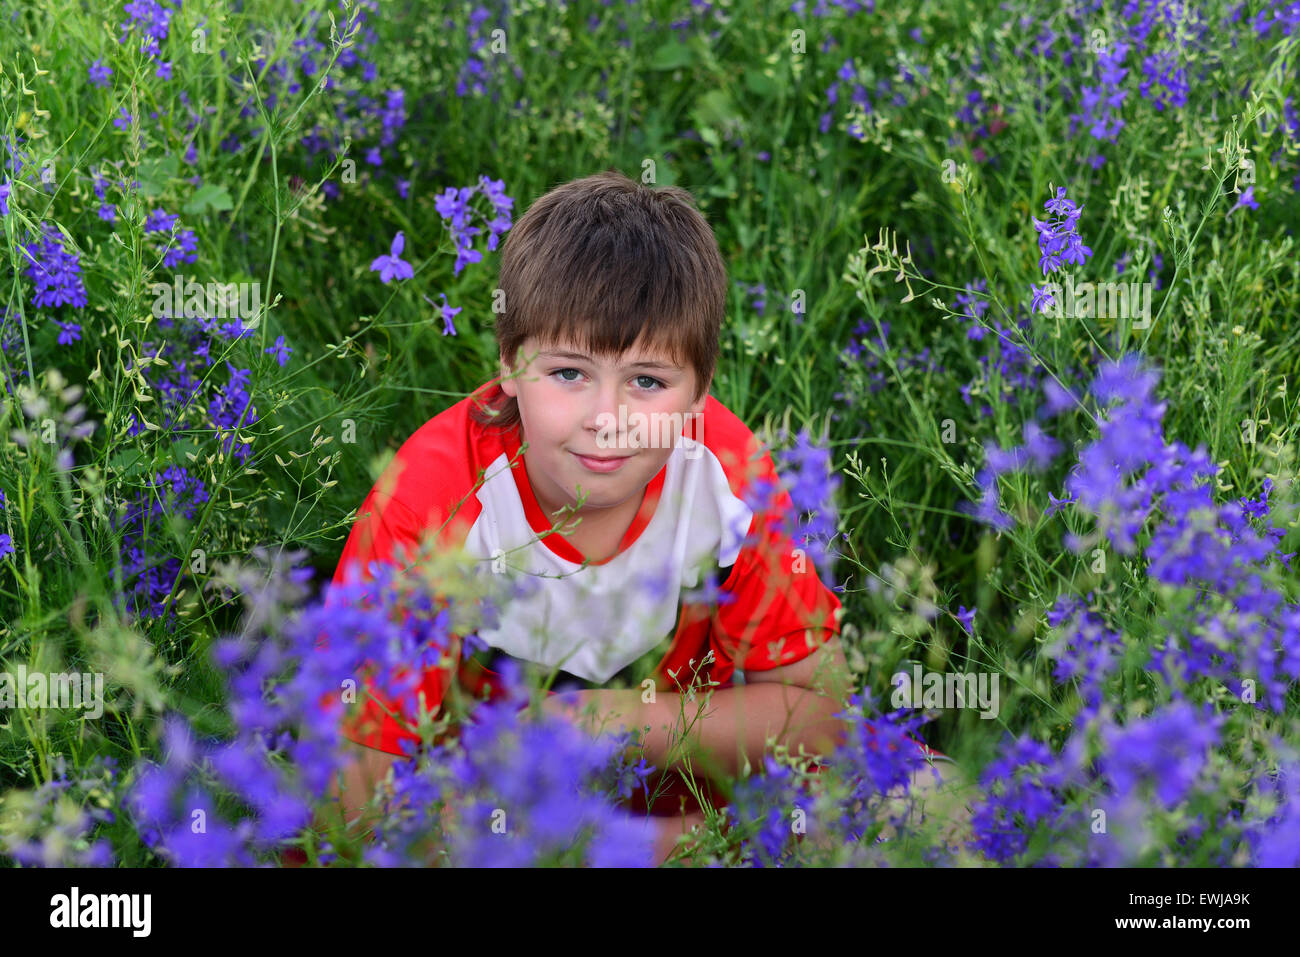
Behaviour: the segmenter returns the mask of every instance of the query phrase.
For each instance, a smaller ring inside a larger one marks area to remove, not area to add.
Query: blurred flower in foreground
[[[528,690],[518,666],[510,660],[502,664],[503,697],[475,708],[456,741],[398,763],[373,847],[366,852],[367,861],[384,867],[428,864],[430,832],[441,834],[440,811],[444,803],[453,805],[457,823],[445,847],[451,867],[518,867],[565,863],[596,867],[652,867],[653,833],[650,825],[614,803],[614,792],[628,798],[634,787],[643,787],[647,768],[626,763],[632,732],[593,736],[564,719],[546,715],[534,720],[527,712]]]
[[[112,847],[104,838],[91,843],[89,831],[98,823],[112,823],[115,817],[110,808],[115,788],[116,761],[98,755],[83,769],[72,768],[74,777],[69,778],[67,762],[62,754],[52,757],[52,778],[34,790],[12,790],[0,795],[0,849],[22,865],[41,867],[112,867]]]
[[[286,848],[308,825],[351,748],[340,734],[347,692],[365,672],[376,692],[398,700],[413,692],[424,670],[441,662],[450,647],[452,616],[421,573],[400,573],[393,564],[371,563],[372,579],[329,583],[322,598],[289,617],[288,610],[302,600],[311,569],[294,567],[306,553],[274,554],[257,550],[260,567],[220,567],[214,586],[244,597],[246,612],[242,632],[213,646],[215,662],[228,674],[232,740],[201,741],[181,716],[170,715],[163,726],[164,763],[144,765],[131,791],[131,806],[146,842],[168,861],[181,866],[246,866]],[[449,800],[462,821],[478,821],[482,828],[459,827],[449,850],[455,863],[465,866],[555,862],[582,844],[583,863],[593,866],[649,865],[653,835],[645,823],[614,807],[614,793],[627,797],[649,769],[628,766],[629,739],[618,736],[591,737],[562,718],[533,721],[523,713],[528,693],[509,668],[503,668],[506,698],[472,710],[456,736],[397,764],[386,800],[387,813],[365,855],[370,864],[429,864],[429,841]],[[250,813],[230,822],[216,815],[217,792],[233,793]]]

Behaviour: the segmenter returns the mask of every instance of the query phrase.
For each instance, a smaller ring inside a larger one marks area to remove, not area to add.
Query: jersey
[[[612,557],[590,563],[548,521],[531,488],[523,458],[521,430],[482,425],[470,416],[474,403],[500,398],[499,384],[489,383],[426,422],[401,446],[360,507],[336,569],[335,582],[366,576],[371,561],[395,562],[397,553],[414,554],[424,535],[435,535],[439,544],[460,548],[479,574],[525,583],[476,634],[498,662],[503,655],[554,669],[591,687],[606,686],[638,662],[655,661],[651,673],[658,691],[683,691],[694,676],[722,687],[743,680],[743,672],[783,667],[803,659],[838,632],[842,605],[783,527],[794,506],[779,482],[770,456],[742,421],[712,395],[681,434],[665,464],[647,486],[640,507]],[[356,720],[343,726],[343,735],[358,743],[400,756],[402,740],[417,737],[368,698]],[[470,692],[499,692],[499,676],[476,660],[461,662],[456,675]],[[444,698],[453,676],[447,669],[430,669],[419,687],[431,712]],[[388,701],[367,684],[368,695],[415,722],[416,700]]]

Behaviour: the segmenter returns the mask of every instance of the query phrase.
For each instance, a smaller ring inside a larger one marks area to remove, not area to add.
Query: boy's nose
[[[587,410],[587,416],[583,426],[594,432],[603,430],[616,434],[619,419],[618,412],[619,404],[621,400],[617,384],[606,384],[600,386],[594,391],[592,403]]]

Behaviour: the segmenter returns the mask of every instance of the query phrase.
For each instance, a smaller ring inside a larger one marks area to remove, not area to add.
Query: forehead
[[[593,355],[583,349],[571,339],[564,339],[543,343],[535,337],[529,337],[527,352],[566,352],[579,356],[590,357],[592,361],[630,365],[638,363],[660,363],[680,368],[680,362],[670,349],[656,344],[646,345],[642,343],[637,343],[615,359]]]

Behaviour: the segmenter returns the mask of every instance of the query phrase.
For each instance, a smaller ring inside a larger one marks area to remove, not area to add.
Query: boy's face
[[[636,347],[614,360],[580,354],[573,343],[543,344],[531,336],[523,345],[524,358],[531,361],[520,375],[506,379],[512,368],[502,363],[502,390],[517,399],[524,441],[529,444],[524,454],[526,471],[539,503],[550,520],[560,507],[576,505],[579,485],[588,495],[579,514],[586,529],[598,527],[602,519],[630,518],[641,504],[643,490],[664,466],[685,426],[694,418],[694,436],[701,438],[700,422],[708,391],[695,403],[696,375],[690,366],[678,366],[668,354]],[[622,459],[612,470],[589,460],[587,456]]]

